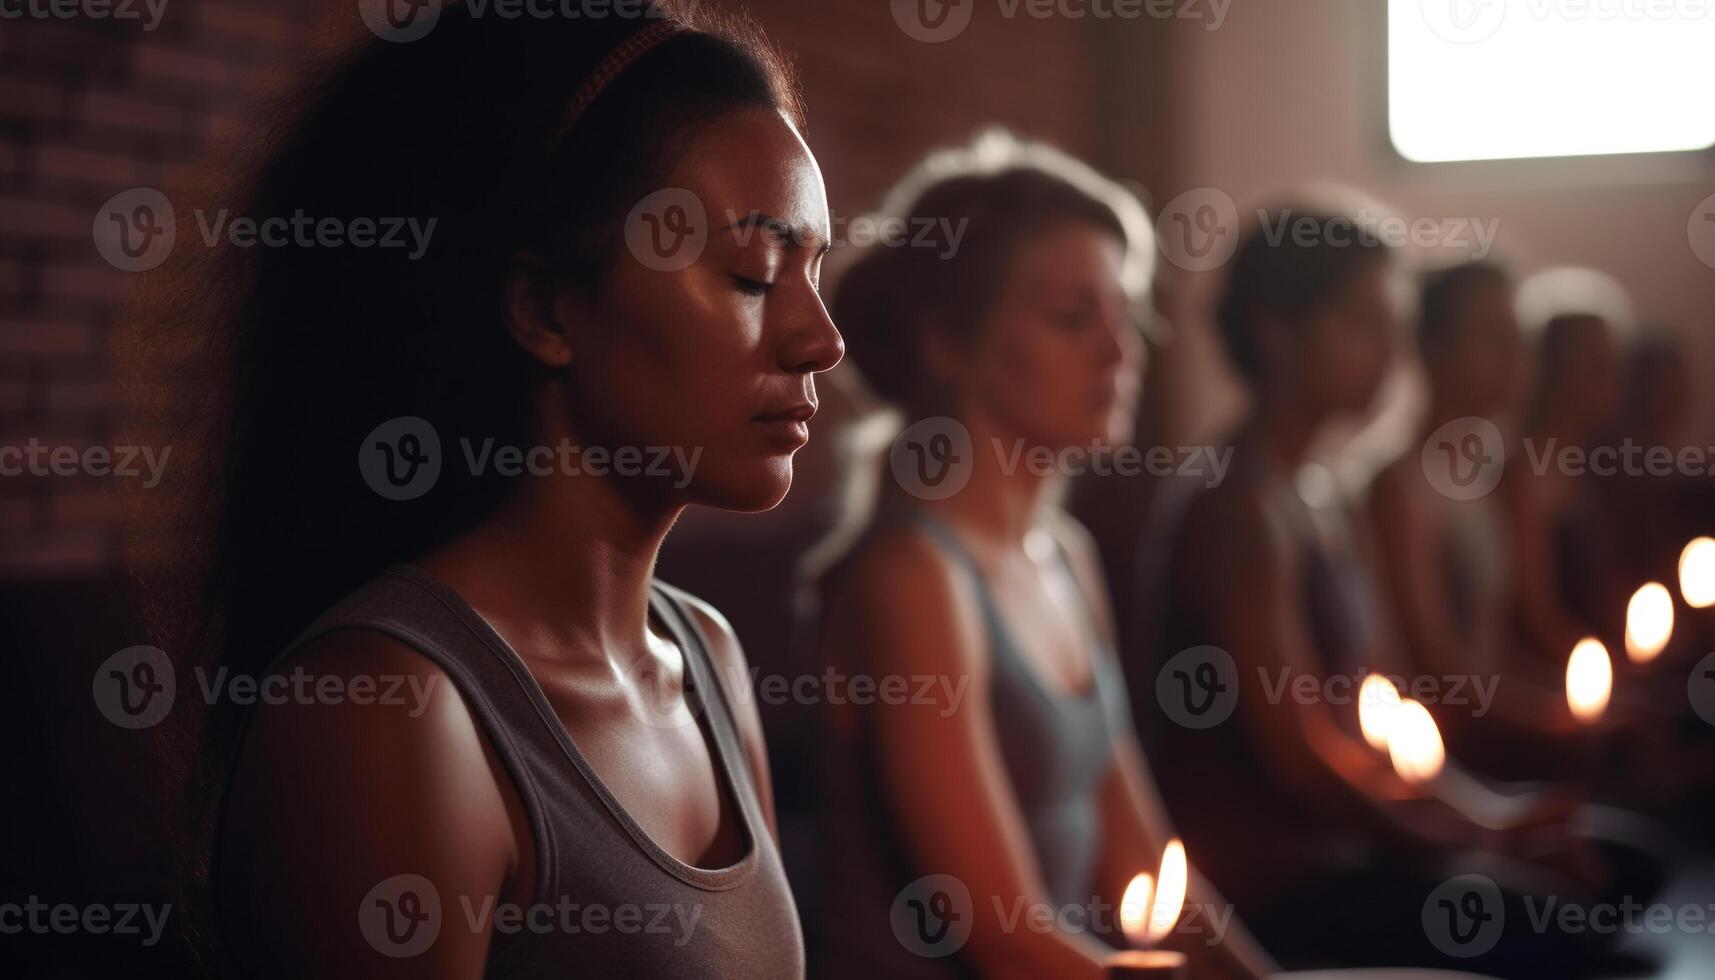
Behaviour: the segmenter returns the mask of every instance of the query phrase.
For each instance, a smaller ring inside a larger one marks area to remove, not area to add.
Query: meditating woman
[[[812,921],[814,974],[829,977],[1099,978],[1117,935],[1113,913],[1134,874],[1157,872],[1172,835],[1133,737],[1105,588],[1091,540],[1058,506],[1060,488],[1079,460],[1126,439],[1144,351],[1132,314],[1147,290],[1153,258],[1151,231],[1136,199],[1076,160],[999,135],[930,158],[893,190],[883,214],[964,230],[956,249],[878,244],[840,279],[835,302],[865,381],[911,423],[900,436],[875,507],[821,580],[820,661],[829,669],[899,695],[827,705],[823,887]],[[1216,921],[1193,913],[1169,944],[1191,952],[1198,976],[1265,974],[1269,960],[1217,912]],[[1225,907],[1197,880],[1188,902],[1203,909]]]
[[[688,505],[755,511],[782,500],[816,403],[814,377],[842,358],[842,343],[817,294],[831,218],[790,78],[753,31],[694,27],[653,6],[603,18],[479,16],[477,6],[448,4],[425,37],[370,41],[343,58],[296,104],[238,208],[258,216],[297,213],[347,223],[400,214],[435,222],[426,249],[263,248],[220,252],[189,306],[199,341],[220,356],[215,383],[185,388],[212,454],[193,512],[199,594],[196,647],[232,674],[309,676],[311,696],[216,706],[205,743],[205,809],[222,956],[247,975],[287,977],[802,977],[801,929],[775,844],[765,756],[738,643],[717,611],[653,578],[655,553]]]

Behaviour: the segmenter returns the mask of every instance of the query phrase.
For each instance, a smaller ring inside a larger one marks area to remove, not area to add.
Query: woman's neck
[[[684,504],[605,477],[557,472],[550,475],[520,475],[506,501],[491,516],[429,558],[430,571],[457,580],[453,584],[527,656],[554,658],[629,655],[647,649],[650,586],[657,554]],[[556,430],[539,437],[544,445],[584,443],[574,432]]]
[[[961,420],[970,433],[972,453],[969,479],[961,490],[942,500],[903,500],[909,504],[967,530],[989,542],[1008,548],[1023,548],[1031,531],[1038,526],[1059,475],[1044,471],[1039,458],[1032,462],[1032,448],[1027,440],[1006,432],[984,417],[972,415]]]
[[[1307,459],[1310,447],[1324,420],[1315,412],[1298,402],[1286,400],[1276,401],[1260,397],[1240,429],[1235,448],[1272,472],[1289,476],[1297,471]]]

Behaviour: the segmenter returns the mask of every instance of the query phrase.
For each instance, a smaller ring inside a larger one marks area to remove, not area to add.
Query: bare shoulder
[[[868,656],[879,666],[889,664],[908,670],[966,670],[982,666],[987,656],[980,608],[969,568],[921,528],[904,522],[869,535],[849,558],[827,603],[828,627],[861,633]]]
[[[245,948],[268,976],[310,972],[341,976],[360,965],[373,976],[389,975],[384,961],[348,927],[343,910],[357,908],[368,892],[405,871],[425,877],[445,894],[495,895],[504,888],[520,856],[499,771],[471,710],[446,672],[403,642],[369,630],[342,630],[314,641],[292,655],[262,686],[230,787],[220,849],[222,903]],[[477,937],[436,949],[438,962],[481,965],[482,944]]]
[[[1179,551],[1189,557],[1201,556],[1219,561],[1248,563],[1274,556],[1283,551],[1282,531],[1271,518],[1256,488],[1237,481],[1227,481],[1194,497],[1185,511]]]

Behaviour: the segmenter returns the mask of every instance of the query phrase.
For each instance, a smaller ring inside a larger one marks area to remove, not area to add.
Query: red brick
[[[19,196],[0,197],[0,232],[7,240],[15,242],[19,239],[92,240],[95,212]]]
[[[93,127],[109,127],[168,137],[185,138],[193,132],[192,113],[183,107],[106,91],[92,91],[85,94],[79,109],[83,121]]]
[[[22,119],[26,121],[54,123],[65,121],[70,100],[66,87],[47,82],[20,79],[15,72],[10,74],[0,89],[0,118]]]
[[[28,77],[47,77],[56,76],[70,80],[92,77],[122,78],[127,58],[128,38],[109,30],[89,30],[89,22],[79,23],[50,19],[36,19],[23,29],[13,26],[13,22],[0,22],[14,37],[15,49],[8,51],[6,60]]]
[[[9,320],[0,324],[0,354],[21,355],[70,355],[91,353],[93,347],[92,329],[86,324],[65,320]]]
[[[14,258],[0,258],[0,304],[17,304],[29,293],[29,271],[22,260]]]
[[[50,382],[46,388],[49,413],[57,417],[63,413],[93,412],[112,410],[116,404],[115,389],[112,383],[103,381],[88,382]]]
[[[235,67],[223,60],[153,41],[136,44],[134,67],[141,75],[189,85],[198,88],[217,88],[227,85],[237,73]]]
[[[253,9],[245,9],[219,2],[204,2],[199,9],[199,25],[212,32],[237,36],[265,42],[278,42],[294,40],[302,36],[303,31],[298,22]]]
[[[49,263],[41,272],[42,292],[45,296],[81,302],[116,303],[124,298],[136,278],[133,274],[105,265],[72,265],[60,263]]]
[[[38,521],[38,509],[35,499],[31,496],[0,496],[0,530],[6,537],[21,536],[34,529]],[[0,476],[0,481],[6,480],[5,476]]]
[[[52,529],[34,536],[9,539],[0,551],[0,576],[17,578],[88,573],[109,567],[118,558],[114,535],[109,528],[84,528]]]
[[[94,488],[54,492],[49,497],[48,517],[51,524],[58,527],[73,527],[115,523],[124,516],[124,501],[121,495],[122,486],[118,478],[102,478],[99,485]],[[143,465],[140,461],[132,465],[141,470]],[[116,465],[110,456],[107,466]]]
[[[136,161],[116,154],[94,151],[62,143],[45,143],[38,146],[35,153],[36,173],[39,177],[91,182],[121,186],[130,186],[141,181],[142,170]]]
[[[0,380],[0,414],[15,416],[21,415],[29,410],[32,400],[34,387],[29,382],[16,379]]]

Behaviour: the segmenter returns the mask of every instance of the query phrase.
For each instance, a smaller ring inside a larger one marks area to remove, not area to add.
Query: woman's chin
[[[791,488],[793,472],[791,455],[768,459],[744,472],[709,480],[694,488],[695,498],[701,505],[737,512],[758,512],[770,510],[779,505]]]

